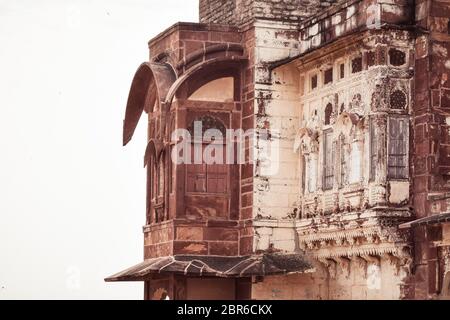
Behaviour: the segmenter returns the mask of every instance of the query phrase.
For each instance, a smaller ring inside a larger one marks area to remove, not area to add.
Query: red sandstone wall
[[[177,190],[169,196],[169,203],[165,203],[164,208],[167,212],[168,221],[160,222],[145,227],[145,258],[178,254],[196,254],[232,256],[250,254],[253,248],[253,232],[251,225],[252,210],[251,205],[252,186],[250,182],[254,171],[246,166],[233,166],[230,170],[232,179],[229,188],[231,198],[222,198],[210,195],[188,195],[184,189],[184,166],[178,166],[174,182]],[[233,56],[246,56],[241,45],[244,36],[234,27],[227,26],[179,23],[152,39],[149,43],[151,61],[170,63],[180,77],[192,67],[208,60]],[[227,128],[242,128],[242,113],[249,117],[252,111],[247,107],[243,109],[241,102],[252,100],[252,97],[242,99],[242,93],[252,92],[253,76],[242,70],[235,74],[234,95],[234,102],[225,103],[193,101],[186,100],[197,84],[203,82],[205,77],[214,78],[214,70],[210,70],[210,74],[195,76],[184,86],[180,87],[173,105],[170,117],[175,117],[174,124],[176,128],[185,128],[194,116],[211,113],[214,109],[214,114],[222,120]],[[151,116],[149,123],[149,137],[157,136],[156,129],[159,125],[159,117]],[[241,198],[241,176],[247,188]],[[253,123],[246,123],[247,128],[253,128]]]
[[[201,25],[194,23],[178,23],[163,32],[149,42],[150,56],[150,60],[157,61],[166,61],[175,67],[192,53],[214,45],[222,44],[226,45],[231,44],[237,44],[241,43],[242,37],[236,27],[228,26],[213,26]],[[180,74],[183,70],[179,70]]]
[[[450,14],[450,3],[445,1],[416,0],[415,14],[417,26],[428,32],[419,35],[416,42],[414,128],[414,207],[417,218],[424,217],[447,210],[447,203],[438,197],[429,198],[431,193],[444,193],[449,190],[450,149],[449,145],[450,137],[448,124],[450,107],[450,75],[448,55],[450,48],[449,24]],[[441,289],[443,276],[438,264],[439,249],[432,245],[432,241],[438,241],[442,239],[442,231],[440,226],[431,228],[421,227],[414,229],[415,255],[415,299],[425,299],[438,294]]]

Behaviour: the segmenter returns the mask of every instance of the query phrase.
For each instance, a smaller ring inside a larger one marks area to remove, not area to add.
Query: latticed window
[[[408,177],[408,149],[407,151],[409,136],[409,123],[407,118],[403,118],[398,117],[389,119],[389,130],[388,153],[388,177],[394,179],[404,179]]]
[[[214,141],[216,148],[212,148],[213,150],[211,156],[218,160],[213,163],[211,163],[203,157],[206,148],[211,147],[211,145],[204,141],[195,141],[192,145],[192,156],[191,158],[192,164],[186,165],[186,188],[187,192],[198,193],[206,193],[223,194],[228,192],[228,166],[226,162],[226,144],[219,141]],[[192,136],[193,134],[194,122],[202,122],[203,135],[208,130],[214,129],[217,133],[221,133],[224,138],[226,129],[223,123],[219,120],[210,116],[203,116],[193,121],[193,122],[189,128]],[[197,159],[201,159],[201,163],[193,163]],[[221,150],[221,154],[216,154],[217,150]]]
[[[351,64],[352,66],[352,73],[357,73],[362,71],[362,57],[358,57],[353,59]]]
[[[367,52],[367,63],[368,67],[374,66],[376,63],[376,55],[374,51],[371,51]]]
[[[157,185],[158,191],[158,196],[163,196],[164,190],[164,154],[160,156],[158,167],[158,187]]]
[[[170,187],[169,185],[170,193],[173,193],[175,190],[175,186],[176,168],[176,164],[174,161],[170,161],[171,165],[169,166],[170,170],[170,176],[169,181]],[[174,148],[172,145],[170,149],[171,151],[171,155],[173,154],[173,150]]]
[[[334,174],[334,167],[333,162],[334,158],[333,145],[333,134],[331,130],[324,132],[324,190],[329,190],[333,188]]]
[[[340,73],[340,79],[343,79],[345,76],[345,65],[343,62],[342,65],[341,63],[339,67]]]
[[[346,185],[347,183],[348,170],[347,165],[347,157],[345,149],[345,139],[344,135],[341,135],[339,140],[340,156],[340,186],[342,187]]]
[[[324,124],[326,125],[330,125],[331,123],[331,119],[333,111],[333,107],[331,103],[328,103],[325,109],[325,119]]]
[[[201,164],[191,164],[187,165],[187,192],[200,193],[227,193],[228,167],[226,163],[219,164],[207,164],[204,162]],[[203,151],[207,145],[201,145],[203,146],[199,146]]]
[[[395,90],[397,91],[392,92],[390,98],[390,105],[392,109],[405,109],[405,108],[407,104],[407,99],[406,95],[403,91],[399,90]]]
[[[333,69],[331,68],[329,69],[327,69],[324,73],[324,83],[325,85],[333,82]]]
[[[405,64],[406,62],[406,56],[405,52],[392,48],[389,51],[389,56],[390,64],[394,66],[401,66]]]
[[[155,159],[155,161],[152,166],[151,174],[152,178],[151,183],[152,181],[151,192],[151,198],[155,200],[158,194],[158,164]]]
[[[301,159],[301,175],[302,179],[301,184],[301,189],[304,194],[306,190],[306,160],[305,156],[302,156]]]
[[[374,121],[372,120],[370,124],[370,179],[371,181],[375,180],[376,173],[377,159],[377,151],[378,153],[377,146],[377,137],[376,135]]]
[[[311,89],[313,90],[317,88],[318,84],[318,77],[317,75],[313,75],[311,78]]]
[[[189,164],[191,165],[187,165],[187,191],[190,192],[206,192],[206,165],[204,164]]]
[[[187,129],[189,132],[192,138],[198,139],[203,137],[208,130],[212,130],[220,132],[223,138],[226,136],[226,128],[224,124],[218,119],[209,115],[198,116],[195,120],[193,120]],[[195,137],[195,129],[196,125],[201,126],[202,132],[201,130],[202,137]]]

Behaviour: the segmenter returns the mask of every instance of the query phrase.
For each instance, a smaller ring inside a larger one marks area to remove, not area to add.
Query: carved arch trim
[[[159,158],[161,154],[164,149],[163,143],[157,140],[153,139],[151,139],[148,143],[146,149],[144,159],[144,167],[145,167],[149,164],[150,160],[153,156],[154,159],[159,159]]]
[[[168,92],[165,101],[164,106],[166,110],[170,109],[173,100],[181,88],[189,84],[191,85],[186,88],[187,91],[192,93],[199,88],[208,82],[228,76],[235,78],[240,78],[241,68],[243,64],[247,62],[246,58],[239,56],[232,56],[230,57],[212,59],[196,65],[188,70],[173,83]],[[189,83],[194,77],[197,81]]]
[[[239,44],[225,43],[219,44],[211,45],[195,51],[189,54],[182,60],[176,66],[178,70],[185,68],[190,64],[195,61],[200,60],[198,59],[206,60],[209,55],[222,52],[225,57],[229,52],[236,53],[241,56],[243,54],[244,50],[243,46]]]
[[[311,149],[314,149],[312,144],[314,143],[318,143],[317,139],[319,135],[317,131],[310,128],[303,128],[299,129],[296,135],[294,145],[294,152],[297,152],[303,146],[308,146],[310,150],[301,150],[302,152],[306,151],[308,153],[314,151]]]
[[[348,136],[351,134],[352,130],[356,128],[361,129],[364,123],[364,117],[363,117],[356,113],[348,112],[344,111],[344,112],[340,114],[337,118],[333,127],[333,133],[335,138],[339,138],[340,135]]]

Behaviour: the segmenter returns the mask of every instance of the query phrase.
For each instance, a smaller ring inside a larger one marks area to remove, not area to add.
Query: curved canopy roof
[[[216,256],[179,255],[155,258],[146,260],[143,262],[105,279],[106,282],[125,281],[143,281],[153,274],[169,273],[193,276],[207,276],[233,278],[256,276],[278,275],[292,273],[304,273],[314,271],[313,267],[302,254],[294,253],[267,253],[247,256],[230,257]]]
[[[145,108],[148,112],[152,108],[155,102],[160,103],[164,101],[170,88],[177,78],[174,71],[170,65],[164,63],[144,62],[138,69],[135,74],[130,90],[127,104],[123,130],[123,145],[125,145],[131,140],[140,118]]]

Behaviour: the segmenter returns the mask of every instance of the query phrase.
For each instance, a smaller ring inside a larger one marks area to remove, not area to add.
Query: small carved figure
[[[347,198],[345,205],[345,212],[348,213],[352,211],[352,207],[350,202]]]

